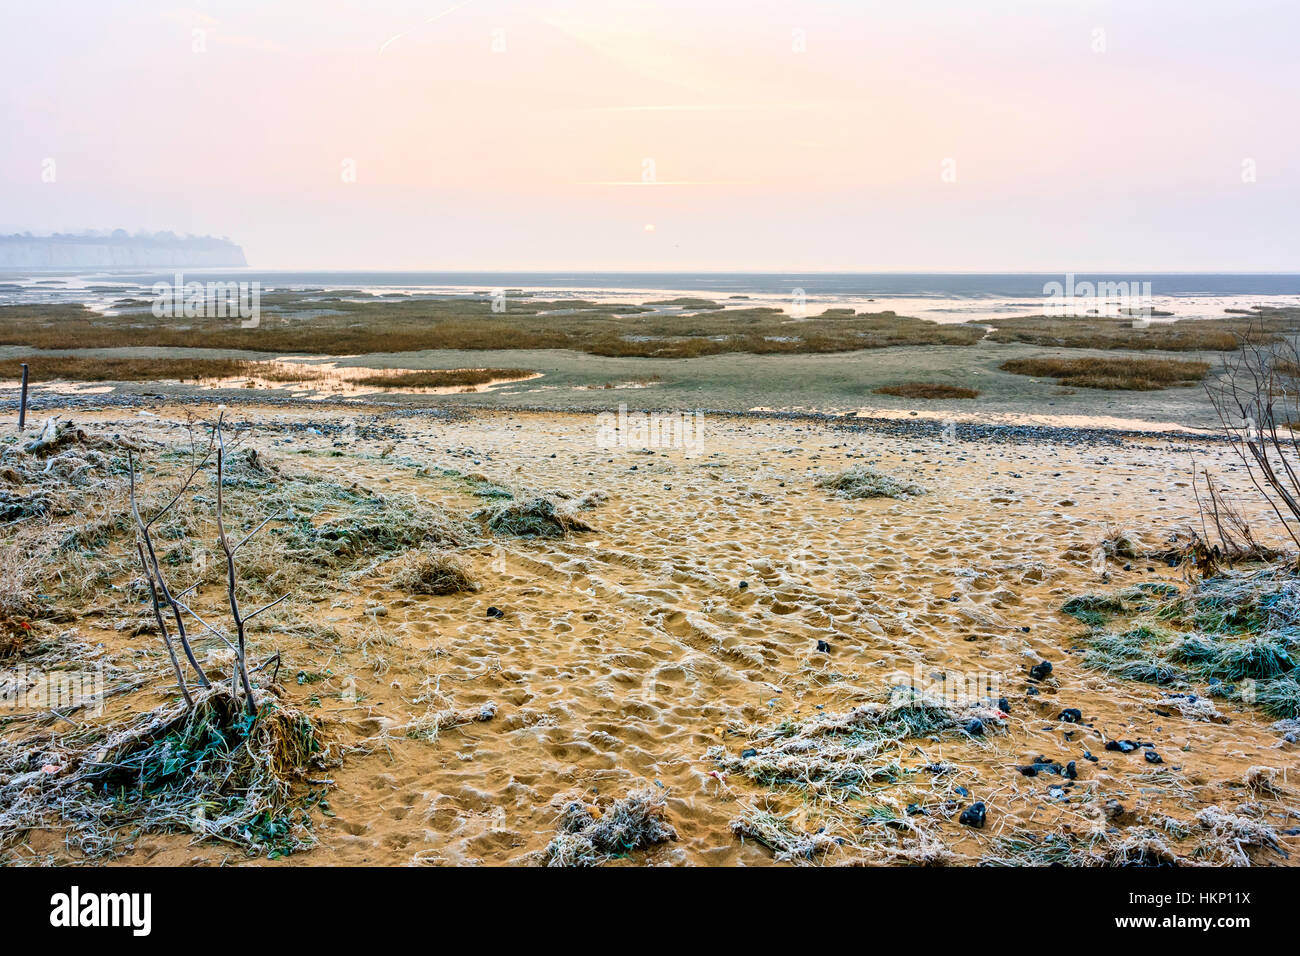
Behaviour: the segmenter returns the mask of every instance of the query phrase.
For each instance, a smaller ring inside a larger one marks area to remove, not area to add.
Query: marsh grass
[[[991,341],[1071,348],[1176,351],[1235,351],[1244,343],[1263,343],[1275,341],[1282,333],[1300,331],[1300,309],[1264,309],[1222,319],[1186,319],[1135,327],[1132,318],[1021,316],[981,321],[984,326],[994,326],[988,337]]]
[[[517,368],[486,368],[482,369],[448,369],[405,371],[399,370],[360,377],[352,380],[355,385],[388,388],[414,388],[471,387],[497,381],[513,381],[528,378],[536,374],[533,370]]]
[[[40,382],[60,380],[90,382],[179,380],[190,381],[245,375],[262,364],[230,359],[204,359],[170,358],[148,359],[84,358],[69,356],[32,356],[24,358],[0,360],[0,379],[21,379],[21,363],[29,364],[29,381]],[[62,347],[80,343],[73,337],[64,338]]]
[[[974,399],[981,393],[977,389],[934,383],[904,383],[895,385],[887,385],[874,389],[874,393],[900,397],[927,400],[960,399]]]
[[[579,301],[511,300],[506,312],[492,312],[490,298],[392,300],[381,296],[354,301],[305,293],[280,292],[263,295],[260,325],[254,331],[220,318],[155,319],[148,311],[106,315],[75,305],[0,306],[0,344],[41,349],[65,349],[70,341],[83,348],[143,347],[251,349],[267,352],[340,355],[444,349],[478,350],[569,349],[596,355],[677,358],[744,352],[759,354],[828,353],[902,345],[972,345],[983,336],[983,328],[957,324],[944,325],[891,313],[831,314],[795,320],[776,308],[749,308],[666,314],[646,313],[637,307]]]
[[[1000,365],[1001,369],[1013,374],[1043,378],[1055,378],[1061,386],[1102,389],[1147,391],[1195,384],[1203,379],[1210,367],[1206,362],[1171,359],[1089,358],[1031,358],[1008,360]]]

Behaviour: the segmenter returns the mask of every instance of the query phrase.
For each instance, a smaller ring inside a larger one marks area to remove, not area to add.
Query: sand
[[[893,673],[989,677],[1011,706],[1006,735],[911,741],[897,755],[902,765],[952,764],[955,782],[989,808],[984,830],[944,819],[933,831],[961,863],[993,854],[995,840],[1017,830],[1086,832],[1107,825],[1099,807],[1113,797],[1130,811],[1188,822],[1207,807],[1238,805],[1248,768],[1264,764],[1295,775],[1295,752],[1258,712],[1220,701],[1226,724],[1156,714],[1157,689],[1084,669],[1075,650],[1083,627],[1059,611],[1069,596],[1103,587],[1093,553],[1111,521],[1155,543],[1196,518],[1190,475],[1193,460],[1244,487],[1223,446],[1178,437],[975,441],[755,417],[709,419],[699,448],[599,448],[594,415],[473,411],[453,420],[363,408],[235,408],[233,417],[256,424],[252,442],[269,462],[384,491],[409,491],[461,513],[484,504],[429,468],[480,473],[495,483],[608,494],[608,502],[583,513],[596,531],[562,540],[497,540],[465,554],[482,590],[450,596],[412,596],[391,590],[379,574],[303,612],[342,635],[336,648],[285,635],[255,635],[257,656],[279,649],[289,696],[327,721],[332,733],[355,749],[332,775],[331,815],[315,815],[319,846],[271,865],[535,863],[573,800],[596,808],[646,787],[662,790],[677,839],[627,855],[626,864],[771,865],[773,852],[732,832],[731,823],[747,806],[770,807],[807,832],[843,821],[831,807],[721,772],[704,753],[717,744],[739,754],[757,727],[847,710],[888,692]],[[907,500],[846,500],[816,486],[817,479],[855,465],[870,466],[927,489]],[[241,852],[175,835],[142,835],[123,863],[246,862]],[[164,406],[148,417],[123,408],[70,413],[99,429],[177,440],[181,406]],[[106,619],[75,624],[77,636],[120,657],[162,664],[155,637],[127,637]],[[1047,791],[1059,778],[1024,778],[1014,768],[1039,756],[1078,763],[1080,777],[1064,802]],[[1106,567],[1107,588],[1160,579],[1182,584],[1179,570],[1140,560]],[[416,740],[401,730],[412,720],[446,709],[492,715]],[[1111,737],[1153,741],[1165,758],[1159,767],[1103,749]],[[364,425],[377,417],[396,432],[371,438],[304,431],[327,421]],[[880,784],[861,809],[917,800],[922,784]],[[36,858],[66,859],[58,832],[41,832],[29,841]],[[1043,659],[1054,663],[1053,675],[1030,697],[1027,669]],[[1293,799],[1268,809],[1272,825],[1295,827]],[[1081,725],[1055,719],[1067,707],[1082,711]],[[824,859],[853,858],[852,838]],[[1294,861],[1300,839],[1283,837]]]

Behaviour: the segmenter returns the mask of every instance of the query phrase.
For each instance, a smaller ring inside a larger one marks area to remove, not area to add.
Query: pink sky
[[[903,2],[530,0],[168,3],[47,0],[10,13],[0,49],[5,147],[0,154],[0,231],[127,227],[230,235],[263,268],[818,270],[1297,270],[1299,62],[1292,49],[1300,14],[1286,2]]]

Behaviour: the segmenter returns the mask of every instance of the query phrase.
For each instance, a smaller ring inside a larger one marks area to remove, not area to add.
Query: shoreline
[[[867,416],[769,409],[742,411],[701,407],[688,410],[719,421],[820,425],[840,431],[905,438],[941,439],[950,420],[954,439],[988,443],[1073,441],[1088,444],[1122,444],[1127,441],[1157,441],[1220,446],[1228,440],[1221,434],[1168,423],[1168,428],[1133,428],[979,420],[975,417],[962,420],[922,417],[920,409],[912,413],[918,417]],[[445,404],[412,406],[408,403],[322,398],[315,401],[285,396],[234,394],[215,395],[199,393],[161,397],[134,395],[69,395],[28,400],[28,433],[38,428],[40,414],[64,410],[86,412],[195,406],[262,407],[301,412],[326,411],[335,414],[367,414],[396,418],[436,418],[450,421],[522,414],[527,415],[594,418],[613,409],[606,407],[518,405],[485,405],[449,402]],[[682,408],[649,405],[633,407],[627,402],[629,412],[657,415],[682,414]],[[17,414],[17,399],[0,399],[1,411]]]

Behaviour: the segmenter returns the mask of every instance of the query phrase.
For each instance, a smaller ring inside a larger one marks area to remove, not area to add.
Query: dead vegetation
[[[1188,569],[1190,582],[1186,590],[1139,586],[1107,595],[1084,595],[1068,601],[1063,610],[1089,625],[1085,665],[1127,679],[1201,692],[1182,696],[1193,707],[1204,696],[1234,700],[1283,721],[1300,718],[1300,684],[1296,668],[1300,647],[1300,583],[1296,557],[1260,543],[1238,504],[1228,498],[1210,474],[1194,474],[1193,487],[1200,513],[1200,529],[1180,534],[1164,556]],[[1240,350],[1225,361],[1224,375],[1207,388],[1230,446],[1244,466],[1255,493],[1278,520],[1279,529],[1300,549],[1300,443],[1281,422],[1298,401],[1287,369],[1297,361],[1296,346],[1290,341],[1261,343],[1258,337],[1242,339]]]
[[[327,758],[318,724],[286,700],[276,680],[281,658],[273,651],[254,666],[254,646],[266,654],[268,633],[295,628],[295,602],[337,592],[352,576],[413,546],[461,544],[473,538],[472,527],[411,496],[384,496],[303,475],[286,475],[218,421],[187,423],[188,444],[164,447],[117,436],[110,438],[53,419],[34,437],[0,446],[3,476],[28,513],[9,522],[0,545],[0,575],[7,584],[0,616],[0,652],[42,672],[91,666],[95,655],[67,634],[53,632],[65,600],[81,609],[77,617],[113,617],[164,648],[178,702],[80,725],[71,733],[25,736],[8,731],[0,751],[0,844],[12,849],[32,826],[67,826],[71,846],[90,856],[121,853],[134,830],[180,830],[242,846],[253,852],[286,853],[310,843],[308,808],[321,800],[325,788],[309,789],[307,773]],[[126,674],[105,660],[115,682],[107,696],[164,676],[151,668]],[[37,712],[7,720],[38,727],[50,721]]]
[[[1008,719],[995,702],[943,700],[900,686],[886,702],[869,702],[849,711],[745,731],[749,744],[738,753],[719,745],[704,754],[727,776],[744,778],[772,793],[770,799],[789,799],[815,807],[824,821],[815,831],[794,825],[791,813],[747,804],[731,827],[739,837],[754,839],[773,850],[779,860],[805,864],[834,849],[844,854],[841,862],[941,862],[950,855],[930,830],[937,821],[957,816],[970,801],[968,789],[957,784],[957,767],[929,762],[919,748],[910,747],[907,742],[950,737],[983,747],[986,737],[1005,731]]]
[[[211,688],[197,695],[192,703],[164,707],[113,726],[95,726],[73,734],[53,734],[0,744],[0,847],[9,847],[31,829],[44,826],[67,826],[69,843],[88,858],[112,856],[128,848],[133,832],[186,831],[274,857],[312,845],[309,808],[324,799],[323,789],[312,792],[306,778],[312,768],[326,766],[329,753],[313,721],[272,692],[256,714],[247,714],[243,701],[224,688]]]
[[[594,866],[677,838],[677,832],[666,820],[666,797],[661,789],[647,788],[632,793],[602,808],[575,801],[568,803],[561,812],[557,834],[542,854],[547,866]]]
[[[472,575],[466,562],[456,554],[445,551],[429,550],[419,550],[400,557],[389,581],[393,587],[413,594],[442,595],[479,591],[480,585]]]
[[[974,399],[981,393],[976,389],[936,383],[903,383],[894,385],[887,385],[874,389],[874,393],[907,398],[927,400],[962,399]]]
[[[817,486],[835,492],[837,496],[850,499],[891,498],[905,500],[925,493],[925,489],[919,485],[891,477],[866,466],[855,466],[839,474],[825,477],[818,481]]]
[[[1099,389],[1148,391],[1195,384],[1203,379],[1210,367],[1206,362],[1169,359],[1091,358],[1067,359],[1063,358],[1009,359],[998,367],[1013,374],[1043,378],[1055,378],[1061,386]]]
[[[575,514],[580,508],[572,503],[558,503],[551,498],[540,495],[517,501],[508,501],[474,513],[473,517],[482,521],[492,533],[505,536],[527,538],[566,538],[573,534],[589,532],[595,529]]]

